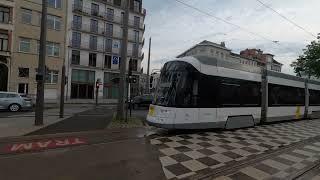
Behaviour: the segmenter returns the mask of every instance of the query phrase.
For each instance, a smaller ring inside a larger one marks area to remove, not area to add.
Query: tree
[[[305,50],[304,48],[303,51],[303,55],[300,55],[298,59],[291,64],[291,67],[293,67],[295,72],[299,76],[301,76],[303,74],[309,76],[307,77],[314,76],[318,78],[320,77],[320,34],[319,34],[316,41],[312,41],[311,44],[307,45]]]

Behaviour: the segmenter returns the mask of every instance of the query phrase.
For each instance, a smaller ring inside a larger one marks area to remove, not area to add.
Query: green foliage
[[[299,56],[299,58],[291,64],[291,67],[293,67],[295,72],[299,77],[302,74],[308,75],[309,77],[311,76],[320,77],[320,33],[316,41],[312,41],[311,44],[310,44],[305,47],[307,48],[303,50],[303,55]]]

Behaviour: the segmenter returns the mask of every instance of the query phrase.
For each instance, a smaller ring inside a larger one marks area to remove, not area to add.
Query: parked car
[[[24,96],[14,92],[0,92],[0,109],[4,110],[8,110],[12,112],[16,112],[22,110],[28,110],[32,109],[32,99],[26,96]]]
[[[137,96],[132,99],[131,104],[133,109],[137,109],[141,107],[149,107],[150,104],[152,104],[153,98],[154,97],[150,94],[144,94],[146,95]]]

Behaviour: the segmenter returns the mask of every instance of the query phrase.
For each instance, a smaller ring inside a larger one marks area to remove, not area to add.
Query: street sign
[[[112,61],[112,63],[117,65],[119,62],[119,57],[117,56],[113,56]]]

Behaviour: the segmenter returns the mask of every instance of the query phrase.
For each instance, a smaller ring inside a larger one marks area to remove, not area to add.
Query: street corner
[[[43,151],[51,149],[64,148],[83,145],[87,145],[88,143],[88,139],[81,137],[66,137],[64,138],[51,138],[38,140],[34,140],[21,142],[16,142],[8,143],[4,145],[0,149],[0,154],[15,154],[32,152],[36,152]]]

